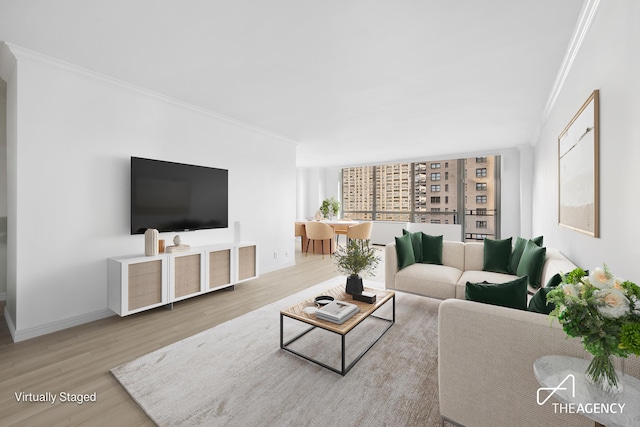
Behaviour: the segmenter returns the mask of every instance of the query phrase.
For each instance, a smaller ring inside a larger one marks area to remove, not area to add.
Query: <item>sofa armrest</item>
[[[570,426],[593,426],[593,422],[580,415],[572,414],[555,414],[553,404],[537,405],[537,390],[540,386],[533,373],[533,363],[537,358],[547,355],[564,355],[583,358],[588,358],[580,340],[567,337],[556,321],[552,324],[547,316],[535,313],[450,298],[442,302],[439,309],[438,334],[438,365],[440,410],[443,417],[466,426],[512,425],[525,426],[557,425]]]
[[[390,289],[395,289],[395,276],[398,270],[397,265],[397,258],[396,247],[395,243],[390,243],[385,246],[385,258],[384,262],[385,272],[385,288]]]

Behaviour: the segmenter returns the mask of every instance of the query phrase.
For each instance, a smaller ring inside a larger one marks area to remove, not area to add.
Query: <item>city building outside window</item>
[[[344,168],[342,172],[342,200],[343,216],[348,219],[426,223],[464,224],[463,235],[466,240],[481,240],[485,238],[499,238],[497,231],[497,200],[495,190],[499,184],[499,156],[488,156],[435,162],[420,162]],[[430,183],[441,179],[441,172],[429,172],[433,169],[441,169],[444,162],[445,178],[455,185],[444,184],[447,195],[443,198],[429,194],[442,191],[440,185]]]

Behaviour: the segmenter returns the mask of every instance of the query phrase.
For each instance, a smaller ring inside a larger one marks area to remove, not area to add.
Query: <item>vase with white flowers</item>
[[[588,277],[582,269],[575,269],[564,277],[562,284],[547,294],[547,301],[555,303],[556,307],[549,315],[558,320],[566,334],[572,337],[581,337],[585,350],[592,354],[593,358],[587,370],[586,375],[590,382],[609,392],[621,392],[623,388],[614,368],[612,358],[617,357],[625,358],[631,354],[640,355],[640,288],[634,283],[615,277],[605,264],[602,268],[596,268]]]

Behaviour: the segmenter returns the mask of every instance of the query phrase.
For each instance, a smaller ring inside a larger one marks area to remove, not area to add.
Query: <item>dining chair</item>
[[[306,238],[305,229],[305,224],[302,222],[295,222],[295,227],[294,234],[295,232],[295,237],[301,237],[301,252],[305,251],[304,250],[303,243]]]
[[[307,245],[305,257],[308,253],[309,244],[313,239],[314,243],[314,253],[315,251],[315,241],[320,240],[322,245],[322,256],[324,260],[324,241],[329,240],[330,247],[329,250],[330,256],[334,236],[334,232],[332,227],[324,223],[320,222],[308,222],[304,224],[307,237]]]
[[[339,245],[339,239],[340,235],[345,235],[346,237],[348,229],[351,226],[348,224],[335,224],[333,227],[335,235],[336,241],[336,246]]]
[[[365,222],[350,226],[347,231],[347,241],[354,239],[360,240],[364,242],[365,241],[370,240],[372,228],[372,222]]]

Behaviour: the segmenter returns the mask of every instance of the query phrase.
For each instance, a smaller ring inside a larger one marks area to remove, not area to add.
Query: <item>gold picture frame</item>
[[[599,237],[599,90],[594,90],[587,100],[562,132],[558,138],[558,225],[595,237]]]

